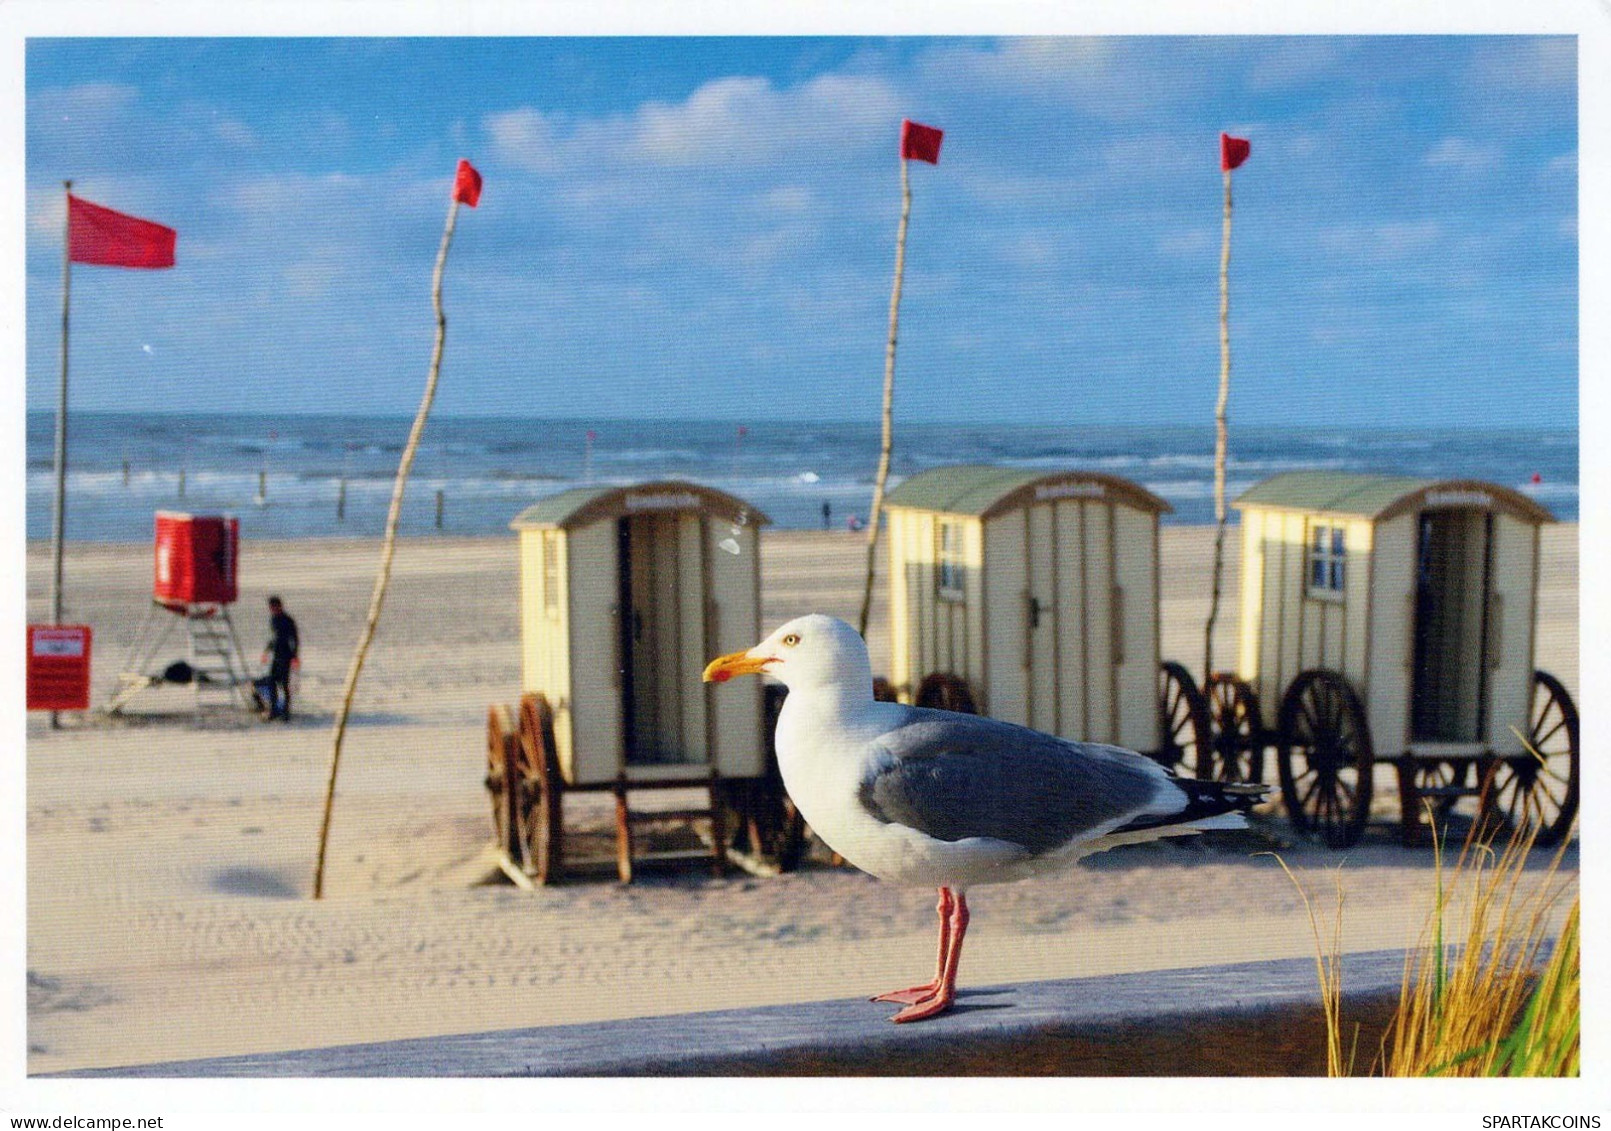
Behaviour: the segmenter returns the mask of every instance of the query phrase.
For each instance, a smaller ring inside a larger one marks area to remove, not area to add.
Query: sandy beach
[[[798,873],[772,878],[649,869],[623,888],[608,869],[534,893],[485,882],[491,827],[483,781],[486,706],[519,697],[519,608],[514,538],[402,541],[380,631],[366,667],[346,745],[324,901],[309,898],[334,711],[372,587],[379,545],[346,541],[251,542],[243,546],[237,627],[252,661],[268,635],[264,597],[278,592],[301,627],[304,655],[297,717],[290,727],[232,718],[196,725],[188,690],[163,689],[133,703],[124,719],[74,716],[57,732],[39,715],[28,718],[27,875],[28,1072],[36,1072],[862,995],[909,983],[932,964],[933,891],[895,888],[817,859]],[[1391,771],[1383,768],[1376,826],[1346,855],[1291,841],[1284,818],[1265,819],[1240,845],[1162,844],[1113,852],[1064,877],[976,890],[963,986],[1310,955],[1313,944],[1301,897],[1264,850],[1276,847],[1329,908],[1334,876],[1345,889],[1344,949],[1367,950],[1413,944],[1432,897],[1432,852],[1399,848]],[[150,595],[150,546],[73,544],[66,558],[67,619],[95,627],[95,700],[105,700]],[[763,616],[768,625],[810,610],[855,618],[864,541],[851,535],[769,531],[763,540]],[[1165,527],[1162,542],[1162,654],[1199,668],[1214,532],[1206,527]],[[1567,523],[1543,528],[1536,663],[1578,691],[1578,527]],[[607,851],[607,795],[570,798],[576,849]],[[29,620],[48,616],[48,545],[28,549]],[[1234,664],[1237,590],[1231,583],[1216,661]],[[887,614],[876,606],[870,641],[876,671],[888,668]]]

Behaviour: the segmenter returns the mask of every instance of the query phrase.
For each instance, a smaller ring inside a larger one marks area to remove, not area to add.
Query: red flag
[[[903,159],[924,161],[931,164],[937,164],[943,136],[942,130],[903,119],[901,130],[901,155]]]
[[[452,199],[473,208],[477,206],[482,191],[482,178],[478,171],[464,158],[458,162],[452,195]]]
[[[175,262],[176,232],[170,228],[97,205],[68,194],[69,260],[83,264],[153,269],[173,267]]]
[[[1250,153],[1250,141],[1234,137],[1222,132],[1221,137],[1221,159],[1222,171],[1228,171],[1236,169],[1246,160]]]

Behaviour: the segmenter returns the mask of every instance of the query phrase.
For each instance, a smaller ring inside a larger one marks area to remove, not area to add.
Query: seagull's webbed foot
[[[962,943],[969,920],[965,894],[941,887],[938,909],[940,919],[939,960],[936,978],[929,984],[881,995],[872,1000],[901,1003],[907,1006],[891,1017],[893,1023],[904,1023],[928,1019],[949,1010],[954,1003],[956,978]]]
[[[951,889],[942,886],[938,891],[938,902],[936,908],[938,916],[938,957],[935,977],[928,983],[874,996],[868,1000],[875,1002],[888,1002],[909,1005],[923,1001],[935,995],[944,983],[947,960],[951,945],[951,920],[955,906],[955,896]]]
[[[923,1001],[935,995],[940,988],[940,982],[936,982],[901,990],[891,991],[868,999],[875,1002],[889,1002],[909,1005]]]
[[[893,1023],[903,1023],[924,1020],[938,1015],[950,1009],[954,1001],[954,991],[936,993],[928,998],[909,1005],[891,1017]]]

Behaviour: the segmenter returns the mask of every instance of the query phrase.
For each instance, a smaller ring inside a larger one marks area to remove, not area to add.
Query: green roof
[[[1171,511],[1168,504],[1133,482],[1102,473],[1076,470],[1054,471],[982,465],[951,465],[929,469],[905,479],[887,495],[886,505],[982,517],[1036,500],[1036,493],[1029,488],[1060,483],[1083,483],[1101,486],[1104,498],[1109,492],[1129,505],[1157,513]]]
[[[976,515],[981,514],[1002,497],[1044,475],[1040,472],[983,465],[954,465],[929,469],[906,479],[889,493],[886,501],[889,505]]]
[[[1432,485],[1432,480],[1410,477],[1316,471],[1295,471],[1276,475],[1252,487],[1235,500],[1235,506],[1254,505],[1375,517],[1405,496]]]
[[[1496,484],[1473,480],[1436,480],[1404,476],[1316,471],[1296,471],[1278,474],[1253,486],[1232,503],[1239,508],[1250,506],[1345,515],[1380,519],[1416,506],[1495,506],[1537,523],[1554,521],[1548,510],[1519,492]]]
[[[591,503],[617,490],[615,487],[579,487],[562,491],[538,500],[519,513],[511,522],[511,528],[530,526],[562,526],[573,515]]]
[[[664,480],[626,485],[576,487],[561,491],[536,501],[519,513],[510,523],[510,529],[550,527],[568,528],[584,526],[596,521],[632,513],[689,511],[718,514],[739,521],[766,524],[772,520],[742,500],[710,487],[682,480]]]

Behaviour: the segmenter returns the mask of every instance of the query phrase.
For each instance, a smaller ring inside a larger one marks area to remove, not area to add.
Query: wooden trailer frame
[[[516,710],[494,705],[487,719],[487,781],[499,847],[540,883],[559,879],[565,866],[563,796],[574,791],[610,791],[616,798],[616,869],[623,882],[630,881],[635,860],[707,855],[718,872],[730,857],[791,867],[798,854],[800,822],[790,809],[770,749],[763,689],[715,696],[698,678],[709,656],[753,644],[760,627],[759,535],[769,518],[737,497],[683,480],[580,488],[558,492],[526,508],[509,525],[519,535],[523,695]],[[709,822],[708,851],[643,856],[634,836],[647,823]],[[633,809],[628,800],[634,792],[705,788],[709,804],[683,809]],[[734,845],[747,840],[747,855]]]
[[[1475,797],[1484,820],[1536,825],[1541,844],[1566,836],[1578,805],[1578,717],[1561,682],[1534,667],[1539,527],[1555,520],[1548,510],[1519,492],[1490,482],[1307,471],[1281,474],[1256,484],[1233,503],[1242,515],[1242,602],[1238,672],[1212,675],[1208,687],[1217,778],[1259,780],[1266,748],[1275,746],[1284,802],[1292,824],[1338,848],[1357,842],[1369,817],[1376,761],[1392,762],[1398,772],[1403,840],[1419,840],[1423,810],[1444,817],[1462,798]]]
[[[1095,471],[1022,469],[980,465],[956,465],[930,469],[905,479],[887,498],[892,668],[889,684],[894,697],[920,705],[980,712],[1075,740],[1110,743],[1146,752],[1164,764],[1191,769],[1211,761],[1207,703],[1185,666],[1160,659],[1159,516],[1172,510],[1168,503],[1132,481]]]

